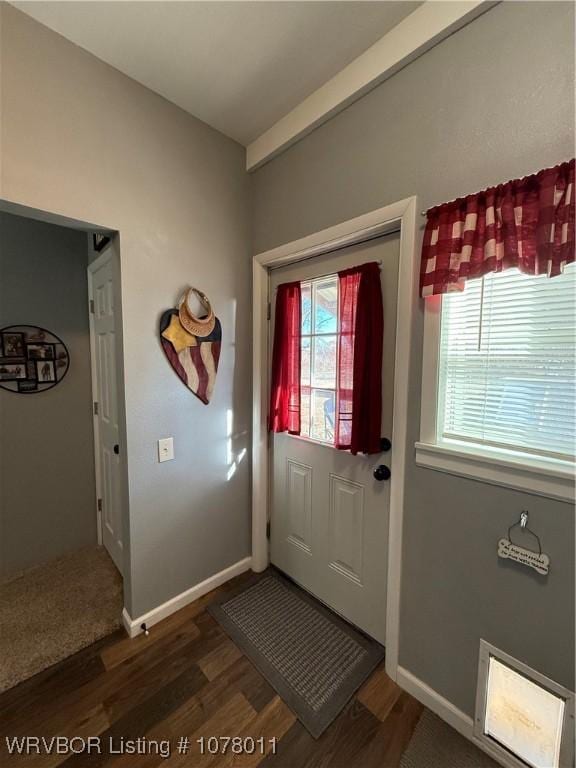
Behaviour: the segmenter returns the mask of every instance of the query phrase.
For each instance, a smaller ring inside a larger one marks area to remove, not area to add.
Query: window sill
[[[573,463],[551,459],[541,459],[509,451],[472,448],[464,444],[454,443],[433,444],[419,442],[415,444],[416,452],[416,465],[472,479],[482,482],[511,488],[525,492],[570,502],[575,501],[574,468]]]

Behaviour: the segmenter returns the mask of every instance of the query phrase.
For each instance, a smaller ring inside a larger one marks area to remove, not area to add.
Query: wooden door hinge
[[[95,314],[95,306],[94,301],[95,300],[91,299],[89,301],[89,310],[91,314]]]
[[[102,500],[103,499],[99,498],[97,500],[97,508],[100,513],[102,510],[103,505],[102,504]]]
[[[271,304],[272,303],[268,302],[267,307],[267,319],[270,320],[271,318]]]
[[[98,403],[99,402],[95,401],[93,403],[93,411],[94,415],[98,415],[99,410],[98,407]]]
[[[269,520],[266,525],[266,535],[267,539],[270,539],[271,533],[271,524]]]

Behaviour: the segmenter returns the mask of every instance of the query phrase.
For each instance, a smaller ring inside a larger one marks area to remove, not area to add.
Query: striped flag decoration
[[[170,341],[161,335],[170,326],[172,315],[178,317],[178,312],[175,308],[163,313],[160,322],[160,340],[165,354],[170,364],[178,376],[191,391],[205,404],[209,403],[213,393],[218,367],[221,345],[221,322],[216,318],[214,329],[210,335],[205,337],[194,337],[197,344],[185,348],[178,352]]]

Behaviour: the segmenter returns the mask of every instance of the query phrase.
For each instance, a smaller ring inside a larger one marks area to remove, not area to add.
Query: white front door
[[[366,456],[337,450],[333,447],[338,323],[338,271],[372,261],[380,261],[384,311],[383,379],[381,436],[391,439],[392,429],[399,244],[399,234],[392,234],[358,245],[275,270],[271,273],[272,325],[277,284],[298,280],[302,281],[302,437],[276,433],[272,438],[271,489],[271,562],[295,581],[348,620],[383,644],[385,640],[388,535],[390,481],[374,479],[374,469],[382,464],[390,468],[390,452]]]
[[[117,361],[116,344],[115,285],[119,271],[116,250],[111,246],[89,266],[89,290],[91,302],[91,333],[93,384],[93,395],[95,402],[95,441],[97,476],[98,507],[102,542],[119,570],[123,573],[123,547],[122,534],[120,450],[125,450],[125,446],[121,446],[119,437]]]

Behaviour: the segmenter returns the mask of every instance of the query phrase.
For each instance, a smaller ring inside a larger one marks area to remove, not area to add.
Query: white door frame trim
[[[393,427],[392,433],[388,579],[386,609],[386,671],[393,680],[397,678],[398,661],[402,534],[405,466],[408,447],[408,393],[413,327],[418,305],[417,210],[417,197],[411,197],[270,250],[253,256],[253,383],[252,456],[252,569],[257,572],[264,570],[270,561],[266,530],[269,514],[269,444],[267,426],[268,394],[268,329],[269,269],[316,256],[400,229],[400,244],[395,364]]]

